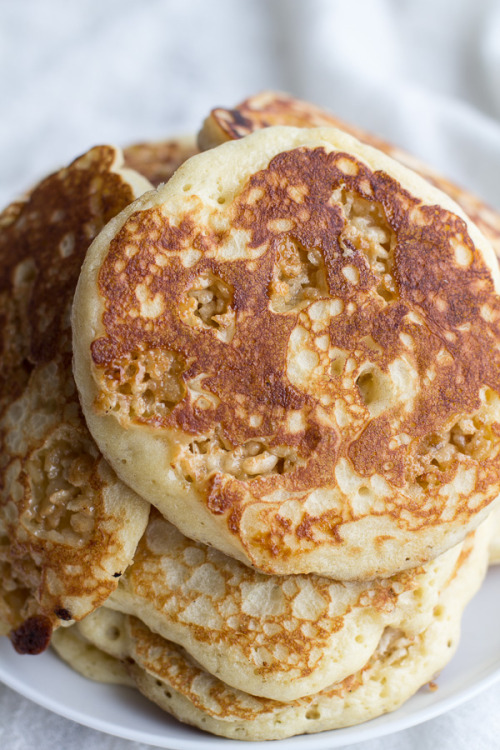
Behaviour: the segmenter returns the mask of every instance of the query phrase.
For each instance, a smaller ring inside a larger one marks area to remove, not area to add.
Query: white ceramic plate
[[[21,656],[15,654],[8,640],[3,637],[0,644],[0,680],[19,693],[50,710],[84,725],[120,737],[174,750],[207,750],[238,747],[242,750],[270,749],[269,743],[223,740],[179,723],[169,717],[131,688],[105,686],[85,679],[70,669],[50,652],[37,657]],[[438,689],[435,693],[423,688],[397,711],[358,726],[333,731],[281,740],[279,749],[328,750],[389,734],[428,720],[471,698],[500,678],[500,599],[498,595],[500,580],[500,566],[490,570],[483,586],[465,613],[460,646],[454,658],[437,680]]]

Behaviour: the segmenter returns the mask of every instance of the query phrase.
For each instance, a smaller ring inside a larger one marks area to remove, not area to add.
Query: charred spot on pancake
[[[29,618],[10,634],[10,639],[17,653],[36,655],[45,651],[49,644],[52,633],[52,624],[49,618],[44,615],[37,615]]]
[[[71,613],[65,608],[57,608],[54,612],[56,616],[60,619],[64,621],[69,621],[73,619]]]

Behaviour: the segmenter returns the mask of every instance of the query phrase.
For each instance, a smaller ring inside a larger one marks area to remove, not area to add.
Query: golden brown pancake
[[[124,149],[124,158],[126,166],[134,169],[149,180],[152,185],[156,187],[161,183],[167,182],[181,164],[186,160],[198,152],[194,137],[190,136],[181,137],[157,142],[144,142],[131,145]]]
[[[412,169],[454,199],[478,227],[490,242],[500,261],[500,215],[489,206],[468,191],[454,184],[417,159],[401,149],[359,128],[346,123],[324,110],[308,102],[302,101],[283,93],[270,91],[266,91],[245,100],[232,109],[218,107],[213,109],[206,119],[198,136],[199,145],[202,150],[212,148],[224,142],[243,137],[259,129],[275,125],[284,125],[300,127],[319,127],[323,125],[331,125],[342,129],[367,144],[375,147]],[[496,534],[492,541],[490,563],[495,564],[500,561],[500,534]]]
[[[213,109],[205,121],[198,137],[201,150],[206,150],[229,140],[241,138],[261,128],[277,125],[300,127],[312,127],[333,126],[348,132],[359,140],[382,151],[416,172],[454,199],[490,241],[498,257],[500,258],[500,215],[482,201],[463,188],[457,186],[405,151],[362,129],[346,123],[330,113],[312,104],[279,92],[266,91],[245,100],[232,109],[218,107]]]
[[[0,217],[0,302],[2,365],[0,380],[0,440],[1,444],[0,529],[0,634],[9,634],[16,649],[22,653],[38,653],[47,646],[53,629],[63,621],[82,618],[107,599],[131,559],[148,519],[149,505],[119,481],[100,454],[84,423],[72,374],[70,312],[76,281],[88,246],[104,224],[151,185],[140,175],[123,167],[122,152],[108,145],[94,148],[36,186],[26,198],[8,207]]]
[[[490,543],[490,564],[500,564],[500,511],[496,510],[492,516],[492,537]]]
[[[120,659],[114,657],[94,645],[84,637],[76,626],[72,626],[57,629],[52,636],[51,645],[58,655],[76,671],[86,678],[102,683],[134,686],[136,682],[129,676],[125,666]],[[101,606],[96,612],[101,616],[106,612],[112,612]],[[106,645],[113,643],[112,639],[107,638]]]
[[[451,658],[458,644],[462,611],[482,581],[487,563],[487,527],[482,527],[468,538],[434,610],[434,616],[427,628],[417,635],[409,637],[404,631],[388,627],[384,632],[375,650],[363,667],[342,680],[317,693],[294,701],[284,702],[254,696],[245,691],[233,689],[220,679],[207,672],[181,648],[153,633],[138,619],[124,616],[121,621],[104,607],[69,630],[78,629],[81,640],[123,661],[139,690],[163,709],[183,721],[215,734],[236,739],[253,740],[279,739],[302,733],[313,733],[360,723],[395,709],[435,676]],[[76,661],[71,653],[67,660],[72,666]],[[91,669],[96,659],[92,657],[89,664]],[[80,661],[75,667],[83,672]]]
[[[280,700],[291,700],[320,690],[361,668],[375,650],[385,628],[401,629],[408,636],[415,636],[428,626],[443,589],[461,553],[461,544],[427,564],[384,580],[365,582],[339,582],[313,575],[271,576],[259,572],[205,545],[188,539],[153,509],[147,529],[137,549],[133,563],[122,576],[118,587],[105,605],[138,617],[157,633],[181,645],[201,665],[226,683],[250,693]]]
[[[257,130],[278,125],[285,125],[304,128],[333,126],[351,133],[361,141],[363,131],[348,126],[339,119],[322,109],[308,102],[305,102],[280,92],[264,91],[245,100],[232,109],[218,107],[213,109],[204,122],[198,137],[198,145],[202,151],[212,148],[226,141],[239,139]],[[380,142],[378,140],[370,144],[378,147]]]
[[[395,161],[336,129],[266,128],[189,159],[165,186],[137,201],[109,224],[92,245],[82,271],[74,305],[75,373],[86,419],[99,446],[123,480],[151,502],[182,531],[270,574],[315,573],[338,579],[372,579],[418,565],[450,548],[491,511],[500,491],[500,433],[499,268],[491,246],[452,200]]]

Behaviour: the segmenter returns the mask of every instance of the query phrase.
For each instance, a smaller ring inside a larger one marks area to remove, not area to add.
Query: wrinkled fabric
[[[497,746],[500,729],[500,683],[458,708],[423,724],[382,738],[350,745],[350,750],[437,750],[491,750]],[[76,724],[51,713],[19,696],[0,684],[0,746],[5,750],[51,750],[55,747],[73,750],[147,750],[148,745],[116,738]],[[220,750],[224,750],[225,740],[220,738]],[[241,743],[242,750],[249,744]],[[307,736],[303,740],[307,748]]]
[[[262,89],[280,89],[322,105],[340,117],[396,143],[500,209],[500,3],[496,0],[306,0],[144,0],[81,0],[74,4],[64,0],[0,0],[0,202],[3,206],[51,170],[100,142],[127,143],[195,131],[211,106],[229,106]],[[500,687],[499,683],[458,708],[424,724],[389,737],[351,746],[356,750],[466,750],[491,750],[500,734]],[[0,685],[0,745],[3,750],[48,749],[145,750],[146,746],[108,736],[74,724],[35,705]]]

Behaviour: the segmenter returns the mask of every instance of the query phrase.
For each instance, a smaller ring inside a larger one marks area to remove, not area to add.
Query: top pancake
[[[369,579],[420,564],[454,545],[488,513],[500,490],[500,378],[498,268],[491,246],[451,200],[393,160],[336,129],[276,128],[264,130],[189,159],[164,187],[143,197],[110,223],[90,248],[74,300],[75,373],[88,426],[118,474],[185,533],[272,574],[317,572],[339,579]]]
[[[9,634],[17,650],[36,654],[47,646],[52,630],[63,620],[80,619],[102,603],[116,587],[119,577],[131,560],[147,521],[150,506],[119,480],[99,452],[86,427],[79,405],[71,364],[72,357],[70,315],[72,300],[83,258],[90,242],[108,221],[151,185],[140,175],[124,168],[121,152],[110,145],[92,149],[65,168],[45,179],[24,199],[8,207],[0,216],[0,303],[2,363],[0,378],[0,634]]]

